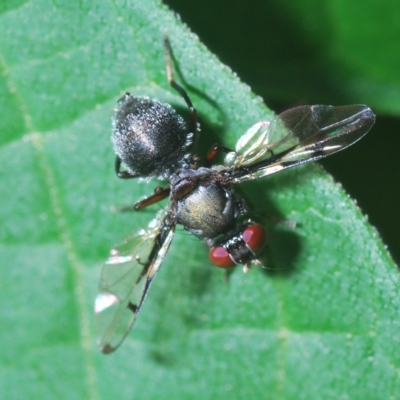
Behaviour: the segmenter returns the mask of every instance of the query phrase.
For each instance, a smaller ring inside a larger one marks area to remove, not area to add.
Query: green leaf
[[[317,165],[302,167],[265,179],[241,185],[240,191],[259,215],[296,221],[299,227],[292,229],[280,223],[268,223],[270,242],[265,257],[266,269],[253,268],[245,277],[238,267],[225,283],[223,273],[210,265],[205,244],[180,228],[135,326],[121,348],[111,356],[100,355],[95,344],[92,309],[101,267],[111,245],[127,232],[144,227],[159,209],[156,205],[137,214],[111,213],[112,206],[132,203],[157,185],[117,180],[113,171],[114,157],[110,143],[110,115],[116,100],[123,92],[154,96],[171,103],[186,115],[184,103],[166,81],[162,34],[170,34],[179,81],[184,82],[201,116],[202,131],[198,150],[201,155],[215,141],[231,147],[252,123],[271,116],[271,112],[176,19],[158,0],[64,3],[60,1],[37,0],[29,2],[7,1],[0,8],[0,78],[1,130],[0,237],[1,365],[0,391],[6,399],[36,398],[101,399],[120,398],[151,399],[234,398],[327,399],[349,398],[376,399],[399,398],[400,392],[398,373],[400,362],[398,272],[378,237],[352,201]]]

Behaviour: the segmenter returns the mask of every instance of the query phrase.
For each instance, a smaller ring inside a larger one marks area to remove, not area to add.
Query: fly
[[[238,140],[234,151],[218,145],[213,146],[206,156],[203,167],[199,165],[199,157],[192,152],[199,132],[196,111],[186,91],[174,80],[169,39],[164,38],[168,83],[182,96],[189,110],[189,120],[187,124],[170,105],[153,98],[136,96],[126,93],[118,102],[114,113],[112,139],[116,155],[115,169],[118,177],[124,179],[157,177],[168,182],[164,188],[157,187],[153,195],[136,203],[134,207],[137,211],[169,196],[167,211],[160,211],[147,228],[131,234],[112,248],[110,255],[103,267],[95,307],[100,349],[104,353],[111,353],[120,345],[135,322],[150,287],[165,258],[172,241],[176,225],[181,224],[185,229],[204,241],[210,249],[210,261],[220,268],[230,268],[236,265],[243,265],[246,272],[252,264],[260,265],[257,255],[266,242],[265,230],[261,224],[249,218],[247,205],[233,190],[232,185],[263,177],[328,156],[353,144],[364,136],[371,128],[375,120],[373,112],[366,105],[331,106],[317,105],[292,108],[269,120],[257,122]],[[218,151],[226,153],[224,165],[211,165]]]

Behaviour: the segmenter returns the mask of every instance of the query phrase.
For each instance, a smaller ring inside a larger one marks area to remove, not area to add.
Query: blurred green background
[[[364,139],[349,149],[321,162],[324,166],[356,201],[373,226],[378,230],[396,261],[400,264],[400,247],[398,241],[400,193],[399,165],[400,125],[400,2],[391,0],[387,1],[307,0],[265,0],[239,1],[205,0],[199,1],[167,0],[165,1],[199,37],[201,41],[240,77],[258,95],[262,96],[267,106],[278,113],[290,107],[302,104],[326,104],[341,105],[355,103],[364,103],[371,107],[377,115],[376,125]]]

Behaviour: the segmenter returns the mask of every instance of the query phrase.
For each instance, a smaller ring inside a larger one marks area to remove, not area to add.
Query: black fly
[[[176,224],[181,224],[184,228],[205,241],[210,249],[210,260],[219,267],[228,268],[240,264],[247,270],[251,264],[259,264],[256,255],[265,243],[265,232],[263,226],[245,216],[248,211],[244,202],[232,189],[231,185],[259,178],[330,155],[353,144],[366,134],[374,124],[375,116],[366,105],[332,106],[302,106],[290,109],[270,120],[258,122],[250,128],[239,140],[234,151],[215,145],[208,153],[203,167],[198,166],[199,157],[192,153],[198,130],[197,113],[186,91],[174,81],[169,40],[165,37],[165,47],[167,63],[167,74],[170,85],[181,95],[189,108],[190,118],[188,126],[171,106],[156,99],[134,96],[128,93],[119,100],[114,114],[112,139],[116,154],[116,172],[119,178],[147,178],[156,177],[170,182],[165,188],[157,188],[153,195],[135,204],[135,209],[140,209],[169,196],[167,211],[161,211],[148,227],[132,234],[113,248],[103,268],[95,308],[99,333],[99,347],[105,353],[110,353],[120,345],[135,321],[155,275],[161,266],[172,240]],[[209,166],[219,151],[227,153],[224,166]],[[121,170],[122,165],[127,169]]]

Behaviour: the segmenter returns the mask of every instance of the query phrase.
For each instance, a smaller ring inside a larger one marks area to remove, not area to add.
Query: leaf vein
[[[83,280],[83,267],[79,260],[71,239],[66,228],[67,223],[63,213],[59,194],[56,186],[55,179],[43,147],[43,138],[38,134],[34,134],[29,137],[38,155],[40,167],[44,175],[54,215],[58,229],[60,233],[60,240],[66,250],[67,257],[73,271],[75,284],[75,293],[78,304],[80,328],[81,346],[84,351],[85,367],[85,379],[88,390],[88,398],[94,400],[98,398],[97,390],[95,369],[91,354],[91,348],[92,338],[90,330],[90,318],[85,310],[86,301]]]

